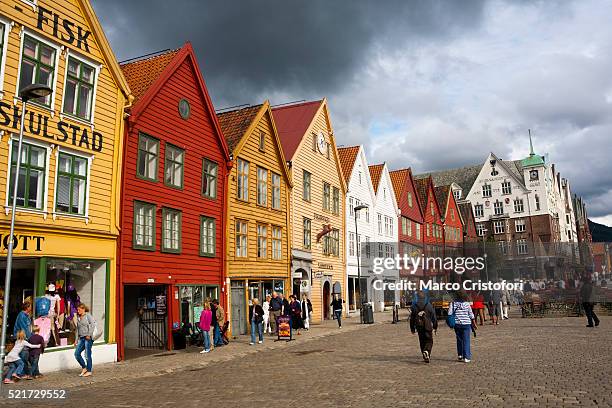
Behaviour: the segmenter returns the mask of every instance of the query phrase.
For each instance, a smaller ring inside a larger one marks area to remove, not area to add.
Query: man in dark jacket
[[[598,317],[594,311],[594,306],[596,302],[596,298],[593,285],[591,280],[588,276],[583,279],[583,283],[580,289],[580,296],[581,300],[587,319],[587,327],[591,327],[598,326],[600,322]]]
[[[418,333],[420,348],[425,362],[428,363],[430,362],[431,353],[433,345],[433,335],[437,330],[437,320],[434,308],[431,303],[429,303],[424,292],[420,291],[417,294],[417,302],[411,306],[410,327],[412,334]]]
[[[275,335],[277,331],[277,318],[282,314],[280,314],[282,307],[282,301],[278,294],[274,291],[271,298],[269,308],[269,318],[271,329],[271,335]]]

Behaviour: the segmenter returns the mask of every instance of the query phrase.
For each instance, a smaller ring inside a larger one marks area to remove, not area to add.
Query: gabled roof
[[[471,203],[467,202],[458,203],[459,212],[461,213],[461,215],[464,226],[466,226],[467,221],[471,219],[474,220]]]
[[[324,100],[313,101],[277,107],[272,109],[274,119],[281,142],[286,160],[291,161],[306,132]]]
[[[348,186],[352,173],[353,168],[357,158],[361,146],[352,146],[350,147],[340,147],[337,149],[340,163],[346,182]]]
[[[257,116],[262,106],[262,104],[216,114],[218,119],[229,149],[233,152],[251,124]]]
[[[405,180],[410,176],[410,169],[399,169],[401,170],[396,170],[389,172],[392,183],[394,189],[396,200],[398,205],[400,205],[401,195],[405,184]]]
[[[434,187],[434,191],[443,216],[446,216],[446,214],[448,207],[450,187],[449,185],[445,186],[438,186]]]
[[[429,184],[431,180],[430,176],[425,178],[415,178],[415,185],[418,197],[419,204],[424,215],[426,211],[428,191]]]
[[[368,166],[370,174],[376,195],[378,193],[378,189],[380,182],[385,163],[383,163],[381,164],[372,165]]]
[[[129,85],[134,97],[134,102],[137,102],[147,91],[151,86],[161,75],[170,63],[176,56],[181,49],[175,49],[167,51],[148,57],[136,60],[131,60],[127,63],[121,64],[121,68]]]
[[[459,185],[463,190],[465,196],[470,191],[478,176],[482,168],[482,164],[475,165],[452,169],[420,174],[414,176],[415,180],[425,178],[431,176],[435,186],[442,185],[451,185],[453,182]]]

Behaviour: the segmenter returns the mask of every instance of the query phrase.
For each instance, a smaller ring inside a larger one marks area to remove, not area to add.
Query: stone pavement
[[[152,407],[180,406],[185,407],[219,406],[228,407],[281,405],[295,407],[449,406],[456,407],[477,407],[536,406],[540,407],[587,406],[612,407],[612,317],[603,317],[600,328],[586,329],[584,318],[511,319],[498,326],[482,326],[473,342],[474,360],[468,364],[456,362],[454,335],[442,322],[435,340],[432,364],[424,364],[418,351],[418,339],[408,333],[405,320],[398,325],[385,323],[368,326],[345,325],[343,329],[289,343],[267,343],[264,347],[239,350],[236,344],[235,356],[200,364],[199,354],[191,359],[198,362],[167,374],[159,371],[169,357],[158,358],[156,375],[97,382],[68,389],[68,398],[60,403],[64,406]],[[80,379],[76,378],[72,385],[78,385]]]

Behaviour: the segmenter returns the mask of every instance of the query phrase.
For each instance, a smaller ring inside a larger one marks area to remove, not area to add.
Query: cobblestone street
[[[155,407],[170,406],[194,407],[213,406],[268,406],[274,403],[284,406],[334,407],[405,406],[496,406],[612,406],[612,318],[606,316],[598,329],[587,329],[583,318],[511,319],[496,327],[482,326],[473,342],[473,361],[468,364],[456,362],[454,335],[442,322],[435,340],[432,364],[424,364],[418,351],[418,338],[410,335],[405,319],[398,325],[384,323],[363,327],[355,324],[318,338],[290,343],[268,343],[264,349],[202,366],[192,366],[167,374],[138,378],[122,378],[70,388],[63,406]],[[213,356],[193,354],[191,358],[202,360]],[[43,383],[45,388],[57,388],[48,380]],[[164,356],[157,361],[161,370],[164,365]],[[76,377],[73,384],[77,386],[80,379]],[[27,405],[36,406],[35,400]]]

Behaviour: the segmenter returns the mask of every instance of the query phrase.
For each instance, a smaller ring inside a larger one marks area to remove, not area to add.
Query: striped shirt
[[[470,325],[473,318],[474,320],[474,315],[471,308],[469,302],[451,302],[448,310],[448,314],[451,315],[455,312],[455,320],[456,324],[466,325]]]

